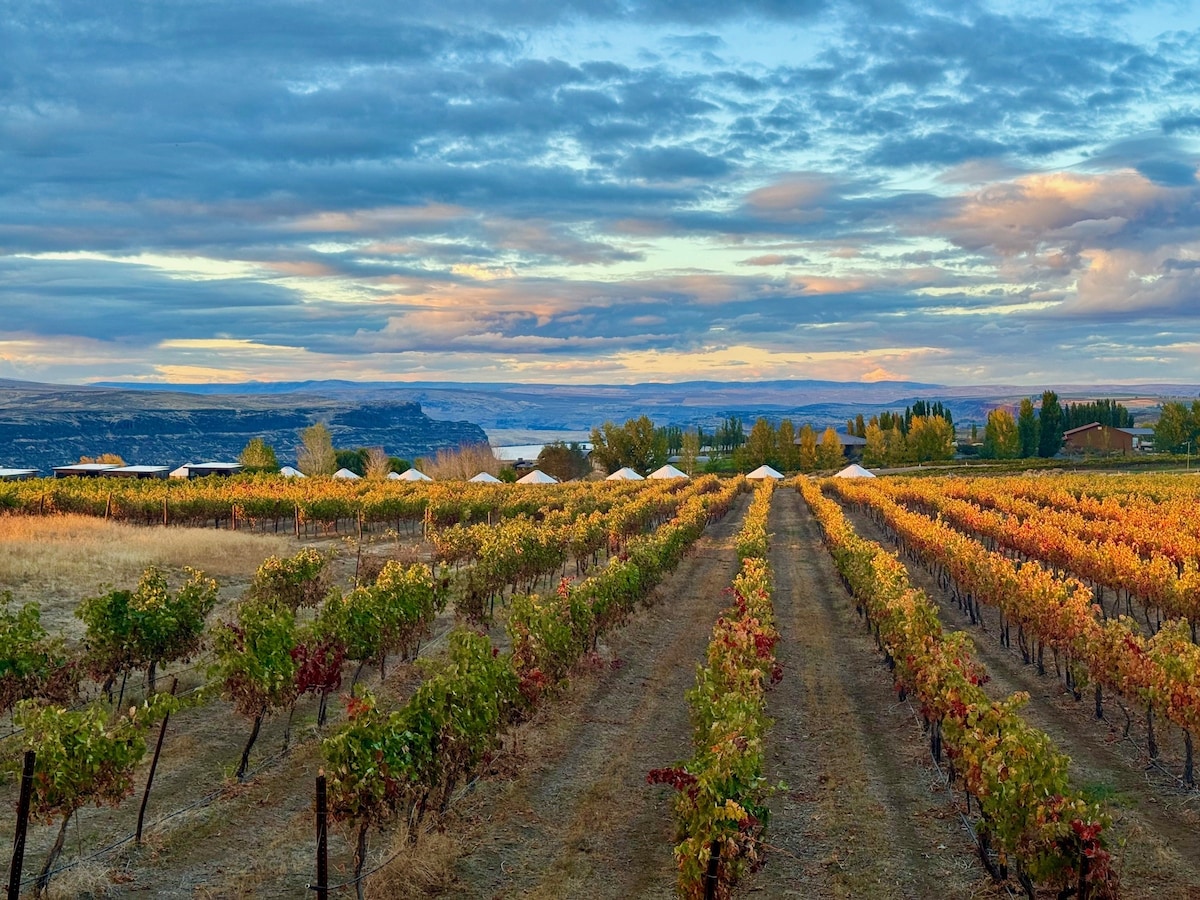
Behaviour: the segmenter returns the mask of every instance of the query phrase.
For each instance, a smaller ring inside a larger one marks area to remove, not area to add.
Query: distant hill
[[[918,399],[941,399],[960,423],[984,423],[989,410],[1001,405],[1015,406],[1024,396],[1039,395],[1046,386],[1056,390],[1064,402],[1105,397],[1121,399],[1141,419],[1153,414],[1163,397],[1197,397],[1196,385],[1064,385],[1030,386],[1007,385],[951,386],[903,381],[852,383],[815,380],[774,380],[758,382],[700,381],[622,385],[571,385],[504,383],[387,382],[318,381],[221,385],[112,385],[126,390],[169,389],[207,397],[231,393],[247,396],[301,395],[364,402],[418,402],[427,414],[449,420],[465,419],[480,424],[495,443],[532,443],[571,435],[579,436],[608,419],[619,422],[644,413],[660,424],[699,425],[711,430],[731,414],[749,423],[762,414],[775,420],[786,417],[821,428],[840,425],[860,412],[866,417],[884,410],[898,411]]]
[[[389,454],[409,458],[435,453],[438,449],[489,440],[481,427],[468,421],[439,421],[427,415],[418,402],[399,397],[325,396],[314,393],[285,392],[259,395],[232,394],[204,395],[195,392],[50,385],[0,379],[0,466],[35,467],[47,473],[54,466],[76,461],[82,456],[114,451],[132,464],[182,465],[187,462],[235,459],[250,438],[261,437],[275,448],[281,463],[294,460],[299,430],[319,421],[328,424],[336,447],[382,446]]]

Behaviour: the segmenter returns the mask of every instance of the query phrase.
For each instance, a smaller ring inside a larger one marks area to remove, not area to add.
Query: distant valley
[[[699,425],[710,431],[731,414],[750,424],[757,416],[839,426],[859,413],[867,417],[883,410],[900,410],[918,399],[941,399],[960,424],[983,423],[989,410],[1041,392],[1043,386],[984,386],[956,387],[910,382],[845,383],[824,381],[700,382],[621,385],[583,385],[311,381],[209,385],[125,384],[70,386],[0,380],[0,466],[50,467],[105,452],[117,452],[130,463],[177,465],[209,459],[234,459],[250,438],[261,437],[276,448],[281,462],[293,461],[298,430],[319,421],[330,425],[336,447],[383,446],[389,454],[411,458],[463,443],[522,444],[584,437],[594,425],[647,414],[659,424]],[[1195,399],[1200,389],[1197,385],[1050,385],[1064,402],[1102,397],[1119,399],[1141,420],[1154,418],[1163,398]]]

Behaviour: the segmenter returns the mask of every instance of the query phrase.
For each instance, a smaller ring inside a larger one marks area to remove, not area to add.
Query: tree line
[[[1190,406],[1178,401],[1165,402],[1162,406],[1160,417],[1154,428],[1154,441],[1156,449],[1166,452],[1190,452],[1196,450],[1200,443],[1200,400],[1193,400]]]
[[[1094,422],[1107,427],[1125,428],[1133,426],[1132,414],[1122,404],[1109,399],[1062,405],[1055,391],[1045,390],[1036,406],[1033,398],[1022,398],[1016,418],[1006,407],[989,411],[980,456],[989,459],[1048,458],[1055,456],[1062,448],[1065,432]]]

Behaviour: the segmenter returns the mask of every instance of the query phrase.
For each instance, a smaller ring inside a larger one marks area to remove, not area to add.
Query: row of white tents
[[[433,482],[431,477],[414,468],[410,468],[402,473],[390,472],[386,479],[413,482]],[[533,470],[517,481],[518,484],[548,484],[559,483],[557,479],[538,470]],[[486,472],[481,472],[468,480],[475,483],[501,483],[500,479]],[[331,476],[336,479],[347,480],[358,480],[363,477],[346,468],[341,468]],[[280,469],[281,476],[292,478],[307,478],[305,474],[291,466],[285,466]]]
[[[517,480],[516,484],[552,484],[559,483],[557,478],[535,469]],[[667,464],[644,477],[650,479],[688,479],[688,475],[672,465]],[[402,473],[389,472],[388,479],[415,482],[426,482],[434,480],[413,467]],[[782,480],[785,476],[769,465],[763,465],[746,475],[746,479],[755,480],[771,479]],[[832,477],[841,478],[875,478],[873,474],[857,464],[851,464]],[[624,467],[607,476],[606,481],[639,481],[645,479],[632,468]],[[500,483],[500,479],[486,472],[481,472],[468,480],[475,483]],[[351,480],[356,480],[362,477],[348,469],[343,468],[334,473],[333,478]],[[295,478],[306,478],[304,474],[294,467],[286,466],[279,471],[282,476]]]

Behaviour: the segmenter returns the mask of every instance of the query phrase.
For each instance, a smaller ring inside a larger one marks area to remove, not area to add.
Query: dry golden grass
[[[17,601],[37,600],[42,605],[43,623],[52,632],[59,628],[70,637],[80,637],[82,629],[72,613],[78,601],[112,587],[133,588],[147,565],[160,565],[173,574],[187,564],[221,580],[249,578],[265,557],[290,553],[291,543],[286,538],[209,529],[142,527],[76,515],[46,517],[0,516],[0,591],[9,590]]]
[[[407,826],[400,826],[392,836],[387,856],[398,855],[366,882],[366,895],[371,898],[420,898],[433,896],[448,889],[454,882],[454,864],[463,850],[454,836],[446,832],[421,830],[416,842],[410,843]]]
[[[86,862],[53,876],[47,890],[43,896],[48,900],[78,900],[82,898],[107,896],[112,883],[111,874],[108,868],[99,862]],[[60,858],[59,865],[63,864],[64,860]]]

